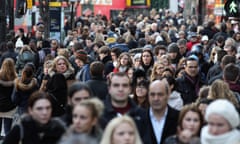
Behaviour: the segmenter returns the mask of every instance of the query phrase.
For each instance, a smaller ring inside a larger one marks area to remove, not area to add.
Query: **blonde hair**
[[[59,57],[60,55],[66,57],[68,59],[69,58],[69,54],[68,49],[65,49],[61,48],[63,49],[58,49],[57,55],[58,53]]]
[[[164,63],[160,62],[155,62],[153,67],[152,70],[151,74],[150,79],[151,82],[155,80],[160,78],[161,76],[162,78],[162,73],[160,76],[156,71],[158,67],[158,66],[163,65],[161,66],[165,67]]]
[[[131,125],[133,128],[135,132],[135,143],[133,144],[142,144],[142,142],[139,135],[138,131],[134,122],[133,119],[126,115],[125,115],[121,117],[117,117],[111,120],[108,124],[105,130],[101,141],[100,144],[112,144],[112,136],[114,132],[116,129],[116,127],[123,123],[127,123]]]
[[[104,107],[103,102],[97,98],[92,98],[84,100],[83,100],[73,108],[75,109],[75,107],[79,106],[83,106],[87,108],[88,108],[91,113],[92,118],[97,118],[97,119],[102,115]]]
[[[227,83],[221,80],[215,80],[210,87],[209,92],[209,94],[207,98],[212,99],[226,99],[233,103],[236,107],[240,107],[239,106],[238,102],[234,94],[230,89]]]
[[[217,51],[221,50],[221,48],[217,46],[212,48],[209,60],[209,62],[214,62],[215,58],[216,56],[217,58]]]
[[[62,56],[58,56],[53,60],[53,64],[49,71],[53,71],[57,72],[56,69],[57,62],[60,60],[64,60],[66,64],[68,70],[72,70],[70,71],[74,72],[74,69],[66,57]]]

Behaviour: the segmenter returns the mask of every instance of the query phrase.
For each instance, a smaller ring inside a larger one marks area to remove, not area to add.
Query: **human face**
[[[147,52],[143,52],[142,55],[142,60],[145,65],[150,65],[152,58],[150,53],[146,51]]]
[[[112,144],[134,144],[136,140],[134,128],[129,123],[125,122],[120,124],[115,128],[115,129],[112,136]]]
[[[127,72],[130,79],[132,79],[133,75],[133,69],[131,67]]]
[[[137,97],[146,97],[147,95],[147,88],[143,86],[139,85],[137,86],[136,87],[136,93]]]
[[[103,53],[99,53],[99,57],[101,61],[102,59],[103,61],[104,57],[108,56],[107,55]]]
[[[74,106],[80,103],[82,100],[90,98],[90,95],[88,91],[83,89],[81,90],[80,90],[74,93],[71,99],[71,104]]]
[[[36,101],[32,108],[29,108],[29,113],[33,118],[35,120],[41,124],[45,124],[48,123],[51,117],[52,109],[50,101],[46,99],[40,99]]]
[[[155,81],[150,84],[148,97],[149,99],[150,106],[152,107],[153,111],[162,111],[160,112],[164,111],[167,106],[168,99],[169,97],[169,93],[166,89],[165,87],[165,83],[161,81],[157,81],[159,80]]]
[[[159,49],[159,51],[157,57],[159,60],[161,56],[166,54],[166,51],[162,49]]]
[[[92,45],[92,41],[87,39],[86,41],[86,45],[89,49]]]
[[[117,57],[115,53],[111,52],[111,57],[113,61],[116,61],[117,59]]]
[[[162,64],[158,64],[156,67],[156,72],[158,75],[162,75],[164,69],[164,65]]]
[[[135,67],[137,68],[141,66],[141,62],[140,58],[136,58],[138,59],[135,59],[134,64]]]
[[[210,134],[215,135],[220,135],[225,133],[231,130],[230,124],[229,124],[225,118],[217,114],[211,114],[208,119],[208,130]]]
[[[161,58],[161,62],[166,66],[170,65],[170,64],[167,58]]]
[[[228,47],[229,46],[225,46],[224,49],[225,52],[226,50],[228,56],[229,55],[234,56],[235,54],[233,50],[232,51],[230,46]]]
[[[192,77],[195,77],[198,73],[198,62],[193,60],[189,61],[187,61],[186,64],[185,70],[188,75]]]
[[[111,85],[109,87],[109,92],[111,96],[113,104],[119,105],[124,104],[126,104],[128,99],[128,97],[130,93],[130,82],[128,77],[126,76],[113,76],[111,80]]]
[[[204,117],[205,113],[205,112],[208,105],[203,103],[202,103],[200,104],[199,104],[198,108],[201,112]]]
[[[168,54],[170,58],[171,59],[175,59],[177,57],[177,53],[175,52],[172,52],[168,53]]]
[[[179,52],[182,56],[186,51],[186,45],[181,45],[177,46],[179,47]]]
[[[79,59],[75,59],[75,62],[79,68],[82,68],[84,64],[84,62],[83,61]]]
[[[200,129],[200,118],[198,114],[198,113],[192,111],[188,111],[183,118],[182,122],[182,126],[183,130],[187,129],[191,131],[193,135],[197,135]]]
[[[93,118],[91,111],[86,107],[81,105],[77,105],[73,110],[73,116],[72,121],[73,119],[73,125],[75,132],[80,133],[89,133],[94,125],[96,124],[96,118]]]
[[[195,37],[191,37],[190,41],[191,39],[191,42],[197,42],[198,38],[197,40],[197,37],[193,36]]]
[[[53,40],[51,43],[51,46],[55,51],[57,47],[58,46],[57,41]]]
[[[129,59],[127,55],[123,55],[125,56],[122,56],[120,60],[120,64],[123,66],[127,66],[128,62],[128,58]]]
[[[62,73],[66,72],[67,70],[67,66],[66,62],[62,59],[59,59],[56,64],[56,68],[57,72]]]

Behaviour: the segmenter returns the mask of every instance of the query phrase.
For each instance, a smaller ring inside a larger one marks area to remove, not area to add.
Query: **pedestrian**
[[[17,144],[21,143],[24,144],[57,144],[58,140],[60,139],[62,135],[65,131],[65,129],[64,125],[60,120],[51,118],[52,110],[52,108],[51,99],[47,93],[41,91],[37,91],[31,95],[28,101],[28,114],[22,118],[21,119],[19,123],[15,125],[6,137],[3,142],[3,144]]]
[[[240,133],[238,129],[236,128],[238,127],[240,123],[239,114],[232,103],[230,101],[222,99],[220,99],[213,102],[207,107],[206,111],[205,118],[208,123],[202,130],[201,133],[201,143],[204,144],[234,144],[239,142],[240,140]]]
[[[123,143],[132,144],[142,144],[138,131],[134,122],[129,116],[123,116],[121,117],[117,117],[110,121],[105,130],[101,141],[100,144],[125,144]]]
[[[0,139],[6,136],[6,134],[10,131],[14,113],[15,113],[16,109],[15,109],[16,107],[14,103],[12,102],[11,97],[14,87],[14,81],[16,77],[17,79],[17,74],[14,65],[14,60],[11,58],[5,58],[2,64],[0,71],[0,92],[1,90],[0,97],[0,108],[1,106],[0,113],[0,122],[1,120],[0,126],[1,124],[0,133]]]

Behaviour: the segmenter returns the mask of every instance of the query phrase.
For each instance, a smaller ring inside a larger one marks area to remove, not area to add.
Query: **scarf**
[[[204,144],[234,144],[240,141],[240,132],[236,129],[234,129],[226,133],[220,135],[214,136],[216,135],[209,134],[208,130],[208,126],[206,126],[202,129],[201,134],[201,143]]]

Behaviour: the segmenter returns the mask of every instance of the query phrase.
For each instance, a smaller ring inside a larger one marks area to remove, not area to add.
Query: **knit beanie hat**
[[[221,116],[225,118],[229,123],[232,128],[236,128],[240,124],[240,120],[239,115],[236,109],[232,103],[227,100],[223,99],[218,99],[220,100],[216,100],[213,102],[207,107],[205,117],[206,121],[208,121],[210,115],[212,114],[216,114]]]
[[[171,43],[168,47],[168,53],[178,53],[179,49],[176,43]]]

